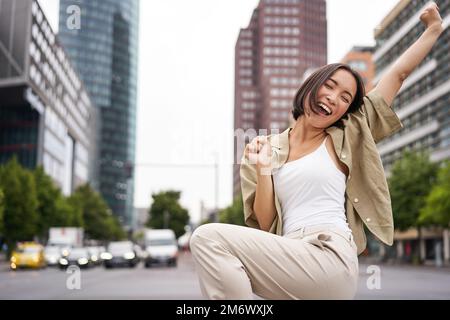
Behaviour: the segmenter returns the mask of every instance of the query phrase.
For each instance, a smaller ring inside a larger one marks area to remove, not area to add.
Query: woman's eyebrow
[[[327,79],[331,81],[337,86],[339,86],[339,83],[335,80],[332,78]],[[345,90],[343,91],[348,94],[351,98],[352,100],[353,98],[353,97],[351,93],[349,91]]]

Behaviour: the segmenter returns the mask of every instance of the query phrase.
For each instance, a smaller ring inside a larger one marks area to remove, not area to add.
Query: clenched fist
[[[251,142],[246,145],[244,152],[245,158],[249,160],[251,164],[255,164],[257,168],[261,173],[265,172],[269,174],[271,166],[272,148],[266,136],[256,136]]]
[[[442,29],[442,19],[439,13],[439,8],[436,3],[435,4],[434,2],[429,5],[422,11],[420,15],[420,19],[424,25],[428,28],[433,27],[431,26],[437,27],[441,27]]]

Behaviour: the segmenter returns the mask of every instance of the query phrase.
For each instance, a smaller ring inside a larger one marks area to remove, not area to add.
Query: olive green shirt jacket
[[[392,245],[394,230],[390,195],[380,156],[375,143],[399,130],[403,125],[393,110],[387,105],[382,96],[373,90],[364,97],[363,105],[358,111],[348,114],[342,121],[343,127],[331,126],[325,130],[331,136],[337,156],[349,167],[349,174],[346,182],[345,203],[347,220],[360,254],[364,251],[367,242],[363,225],[381,241],[388,245]],[[243,156],[241,160],[240,170],[241,184],[245,221],[248,226],[260,229],[253,208],[257,179],[256,166]],[[268,136],[268,140],[272,147],[272,172],[283,165],[287,161],[289,153],[289,133],[292,128],[288,128],[282,133]],[[282,212],[276,191],[274,197],[277,214],[269,231],[275,234],[282,235]]]

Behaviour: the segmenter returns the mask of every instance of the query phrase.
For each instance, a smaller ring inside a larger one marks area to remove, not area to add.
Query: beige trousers
[[[252,228],[228,224],[210,223],[198,227],[191,236],[190,245],[203,296],[209,299],[253,299],[253,293],[265,299],[352,299],[356,293],[358,274],[358,266],[357,249],[352,236],[331,225],[323,225],[303,228],[295,232],[282,236]]]

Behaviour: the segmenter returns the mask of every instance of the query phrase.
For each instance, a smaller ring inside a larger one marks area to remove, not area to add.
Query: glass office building
[[[88,182],[92,163],[91,152],[95,138],[96,124],[95,110],[81,80],[73,68],[70,60],[52,30],[37,0],[1,0],[0,5],[0,163],[4,163],[15,156],[23,166],[32,169],[38,165],[42,165],[45,171],[61,189],[65,195],[70,195],[76,187]]]
[[[138,47],[139,0],[60,0],[59,39],[66,49],[98,110],[100,122],[98,134],[97,149],[97,171],[93,178],[93,186],[100,191],[108,204],[124,225],[131,226],[133,213],[136,112]],[[79,28],[74,28],[67,22],[75,11],[73,5],[80,13],[80,23]]]

